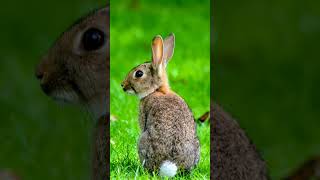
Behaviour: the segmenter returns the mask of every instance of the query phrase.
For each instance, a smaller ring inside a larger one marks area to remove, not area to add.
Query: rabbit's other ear
[[[109,19],[110,14],[110,10],[109,6],[107,6],[105,7],[100,9],[99,8],[95,14],[96,18],[95,17],[96,21],[95,19],[96,22],[93,21],[94,24],[95,22],[98,26],[105,27],[106,25],[109,26],[110,22],[110,17]],[[110,28],[106,28],[104,29],[108,29]]]
[[[163,63],[163,51],[164,47],[163,44],[163,40],[161,36],[160,35],[156,35],[158,36],[155,36],[152,42],[152,65],[155,70],[160,71],[161,71],[161,67]]]
[[[108,17],[109,15],[109,10],[110,10],[109,6],[106,6],[106,7],[99,9],[97,13],[98,14],[102,16]]]
[[[163,58],[165,62],[166,65],[172,57],[174,53],[175,41],[175,37],[173,33],[169,33],[171,34],[164,40],[164,47]]]

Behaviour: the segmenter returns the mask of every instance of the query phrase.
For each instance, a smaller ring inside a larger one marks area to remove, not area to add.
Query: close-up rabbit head
[[[106,93],[108,88],[107,77],[108,64],[107,60],[110,55],[108,45],[109,47],[109,28],[107,27],[109,23],[109,8],[108,6],[90,13],[90,14],[79,20],[66,31],[65,31],[44,56],[36,69],[36,75],[40,82],[41,87],[44,92],[56,100],[64,102],[83,105],[88,108],[90,112],[92,112],[94,116],[100,116],[106,112]]]
[[[107,118],[108,108],[107,99],[109,95],[108,90],[109,90],[108,77],[110,52],[109,47],[109,6],[93,11],[79,20],[59,37],[58,39],[42,59],[36,70],[36,76],[40,81],[41,88],[47,95],[58,101],[81,105],[87,108],[97,122],[93,131],[94,141],[92,144],[92,179],[107,179],[108,175],[108,165],[106,159],[108,153],[107,126]]]
[[[142,98],[153,92],[157,89],[165,93],[169,91],[169,87],[168,80],[166,72],[166,67],[169,61],[172,57],[174,52],[175,41],[175,37],[172,32],[164,41],[161,36],[157,35],[152,42],[152,62],[147,62],[140,65],[134,68],[130,71],[125,79],[121,85],[124,91],[131,94],[134,94]]]

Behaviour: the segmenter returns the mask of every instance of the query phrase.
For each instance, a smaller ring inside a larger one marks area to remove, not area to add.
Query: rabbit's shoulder
[[[186,103],[183,98],[180,97],[180,96],[173,92],[166,93],[166,94],[159,92],[155,92],[151,94],[143,99],[141,103],[143,105],[146,107],[152,108],[156,110],[167,109],[169,109],[168,108],[173,110],[175,109],[179,109],[183,110],[185,109],[189,109]]]
[[[185,101],[178,95],[174,93],[163,94],[161,93],[156,92],[146,97],[141,101],[140,108],[145,115],[146,116],[153,118],[151,119],[155,119],[158,121],[166,121],[183,122],[187,120],[192,120],[193,122],[193,116],[191,111]]]

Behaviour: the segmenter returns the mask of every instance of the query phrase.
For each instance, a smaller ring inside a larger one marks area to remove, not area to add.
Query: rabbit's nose
[[[40,63],[35,69],[35,75],[38,80],[42,81],[48,72],[48,69],[46,64],[42,63]]]
[[[36,71],[35,75],[38,80],[42,80],[42,79],[44,75],[44,73],[40,71]]]
[[[35,75],[38,80],[42,80],[44,76],[44,72],[41,68],[37,67],[35,74]]]
[[[126,91],[125,85],[124,81],[122,84],[121,82],[121,86],[124,92],[125,91]]]

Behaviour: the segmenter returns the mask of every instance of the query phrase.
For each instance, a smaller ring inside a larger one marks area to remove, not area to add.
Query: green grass
[[[139,4],[138,9],[131,9],[128,2],[120,3],[111,1],[112,6],[111,15],[111,49],[110,96],[111,105],[110,103],[111,114],[116,117],[116,120],[112,121],[110,126],[111,140],[111,160],[111,179],[133,179],[138,168],[138,178],[143,179],[158,179],[157,175],[148,173],[142,168],[138,158],[138,153],[137,146],[140,130],[138,126],[138,98],[124,93],[119,85],[131,68],[150,59],[151,53],[150,45],[153,37],[157,34],[165,36],[172,32],[176,34],[176,46],[174,55],[168,66],[168,71],[171,88],[183,97],[191,108],[196,118],[209,110],[210,84],[210,46],[209,37],[210,33],[209,24],[209,0],[201,5],[191,2],[184,6],[179,6],[175,3],[164,3],[160,4],[152,2],[144,2],[144,4]],[[177,175],[175,179],[209,179],[210,165],[210,128],[208,122],[198,126],[198,135],[200,139],[201,147],[201,159],[199,164],[189,175]],[[191,10],[198,13],[187,13]]]

